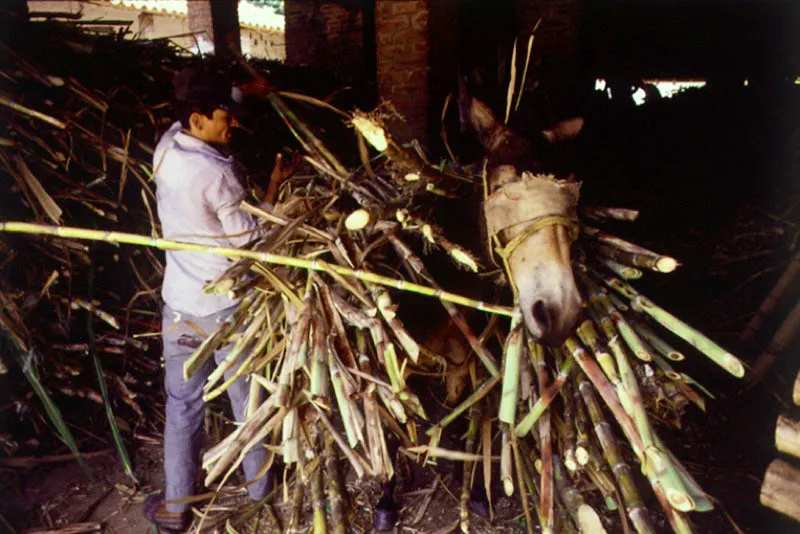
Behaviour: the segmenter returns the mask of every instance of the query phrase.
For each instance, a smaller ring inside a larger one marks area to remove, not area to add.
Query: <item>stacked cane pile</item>
[[[150,181],[152,144],[169,116],[164,104],[168,101],[171,76],[183,61],[167,44],[126,41],[115,35],[88,35],[71,25],[31,23],[31,32],[13,46],[0,42],[3,76],[0,80],[0,179],[3,189],[3,219],[19,218],[49,224],[66,224],[149,233],[155,232],[153,185]],[[130,436],[144,419],[157,420],[158,405],[140,400],[157,385],[158,349],[140,334],[156,330],[162,259],[148,249],[96,249],[76,240],[20,239],[4,236],[0,242],[4,264],[0,278],[0,322],[3,332],[0,372],[13,369],[26,375],[20,382],[15,373],[7,374],[4,401],[19,403],[23,417],[7,426],[11,433],[2,435],[0,445],[6,454],[46,456],[56,445],[43,430],[48,421],[80,461],[79,449],[92,449],[95,420],[72,417],[71,411],[85,412],[83,406],[97,404],[104,411],[129,474],[131,470],[119,428]],[[40,415],[37,401],[26,397],[32,387],[45,410]],[[126,70],[113,68],[124,61]]]

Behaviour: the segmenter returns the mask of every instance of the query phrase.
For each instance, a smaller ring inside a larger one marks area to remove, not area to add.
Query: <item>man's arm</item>
[[[235,176],[233,172],[224,172],[222,178],[215,181],[214,185],[206,191],[206,199],[214,210],[223,228],[225,234],[233,246],[241,247],[253,240],[264,235],[265,231],[253,216],[242,211],[239,207],[245,196],[245,191]]]
[[[293,154],[287,163],[284,161],[284,157],[280,152],[276,156],[275,165],[273,169],[267,189],[262,199],[262,203],[266,203],[271,206],[274,205],[280,187],[295,171],[301,159],[298,153]]]

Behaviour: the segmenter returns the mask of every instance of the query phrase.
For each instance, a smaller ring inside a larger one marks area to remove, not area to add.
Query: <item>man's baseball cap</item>
[[[186,68],[176,74],[173,79],[174,99],[181,103],[215,107],[228,111],[236,115],[246,115],[246,109],[241,103],[242,93],[237,88],[233,87],[226,77],[209,70],[194,68]]]

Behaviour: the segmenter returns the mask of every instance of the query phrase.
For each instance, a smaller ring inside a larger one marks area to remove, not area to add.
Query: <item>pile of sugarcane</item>
[[[37,134],[30,144],[3,138],[3,166],[27,194],[35,223],[2,222],[0,230],[35,235],[15,246],[64,251],[100,268],[97,258],[151,253],[151,249],[204,251],[237,260],[225,275],[208,283],[207,291],[241,299],[233,315],[205,340],[183,369],[188,379],[225,343],[235,344],[228,358],[209,378],[204,390],[207,401],[222,395],[233,380],[224,371],[250,377],[251,395],[247,421],[203,455],[207,486],[223,486],[251,447],[266,443],[272,464],[278,456],[284,465],[283,500],[293,504],[285,529],[298,530],[306,487],[312,498],[314,532],[324,532],[328,521],[322,472],[335,472],[340,456],[357,477],[392,478],[396,466],[387,441],[400,440],[400,453],[427,463],[459,460],[465,466],[459,523],[463,532],[470,531],[469,495],[479,463],[490,500],[497,473],[506,495],[518,495],[529,533],[537,522],[547,532],[600,532],[604,525],[592,492],[598,490],[608,511],[615,511],[638,532],[656,532],[653,513],[644,506],[647,498],[634,473],[637,464],[675,532],[691,531],[686,512],[711,510],[711,502],[656,434],[650,417],[677,419],[688,402],[703,408],[708,391],[681,370],[684,353],[662,338],[670,331],[737,378],[745,375],[741,361],[631,287],[643,271],[670,272],[678,266],[674,259],[633,244],[600,228],[604,220],[635,220],[637,213],[626,209],[586,208],[574,267],[586,297],[589,317],[561,348],[545,348],[528,339],[514,308],[477,301],[446,291],[426,266],[417,243],[442,251],[429,254],[437,262],[444,253],[459,266],[478,273],[481,269],[474,253],[448,240],[425,207],[433,196],[457,198],[475,189],[482,177],[450,162],[435,166],[419,146],[400,146],[381,125],[381,113],[344,113],[323,102],[295,94],[270,94],[269,103],[301,145],[307,167],[283,186],[279,203],[271,214],[244,202],[242,206],[272,229],[264,238],[240,250],[158,239],[152,214],[138,220],[144,227],[116,225],[133,208],[119,199],[140,198],[145,211],[153,209],[147,165],[129,154],[145,147],[132,132],[109,127],[99,95],[64,78],[68,92],[85,101],[85,110],[56,118],[47,113],[46,101],[29,101],[27,92],[4,89],[3,101],[10,127]],[[406,380],[414,370],[430,364],[431,354],[405,327],[414,310],[398,309],[394,302],[403,290],[439,300],[470,346],[468,395],[445,418],[433,422]],[[348,165],[301,115],[310,105],[323,109],[312,113],[338,113],[352,129],[361,165]],[[19,354],[31,354],[25,307],[11,302],[2,321]],[[100,292],[89,284],[67,304],[85,308],[113,328],[110,303],[90,301]],[[102,217],[85,229],[61,224],[67,199]],[[470,421],[462,451],[440,447],[442,432],[463,415]],[[347,529],[340,484],[329,483],[330,525],[338,533]],[[492,320],[481,334],[472,331],[461,309],[469,306],[510,321]],[[51,282],[40,291],[56,314],[62,301]],[[24,79],[44,85],[54,80],[27,63]],[[96,355],[101,338],[87,319],[87,351]],[[93,195],[113,173],[119,173],[118,190]],[[75,156],[91,149],[101,162],[89,164]],[[142,290],[152,294],[158,285],[145,278]],[[108,242],[87,251],[83,240]],[[90,275],[71,268],[71,279]],[[88,115],[96,131],[78,120]]]
[[[169,120],[167,102],[173,74],[184,61],[165,43],[144,43],[122,40],[120,36],[89,36],[74,28],[57,24],[31,23],[30,32],[12,45],[0,41],[0,61],[3,75],[0,79],[0,173],[3,218],[151,233],[155,232],[153,184],[150,180],[152,144]],[[157,331],[162,260],[149,249],[93,249],[78,240],[20,239],[5,237],[0,241],[0,326],[3,332],[0,368],[4,382],[3,403],[17,403],[21,417],[5,426],[11,433],[0,436],[0,448],[5,454],[47,456],[58,444],[49,439],[48,424],[80,459],[79,451],[99,446],[84,407],[95,404],[105,414],[128,471],[132,468],[122,445],[120,426],[129,438],[142,422],[160,418],[158,403],[141,401],[157,387],[158,350],[144,334]],[[115,68],[122,61],[127,69]]]

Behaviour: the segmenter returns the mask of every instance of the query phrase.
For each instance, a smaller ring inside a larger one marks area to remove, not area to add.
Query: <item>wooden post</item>
[[[774,311],[783,297],[791,288],[794,282],[800,275],[800,252],[793,259],[776,284],[764,300],[740,337],[740,341],[744,343],[749,343],[753,341],[761,327],[764,320],[767,317]]]
[[[760,498],[761,504],[796,520],[800,522],[800,471],[785,461],[776,459],[768,466],[761,489]]]
[[[241,43],[238,16],[238,2],[234,0],[193,0],[188,3],[188,13],[189,29],[193,32],[201,32],[196,37],[201,50],[208,51],[210,47],[215,55],[223,57],[236,57],[241,51]]]
[[[773,365],[777,359],[793,341],[800,328],[800,300],[784,320],[770,342],[757,359],[748,378],[748,388],[752,387],[756,384],[763,378]]]
[[[775,439],[777,449],[781,452],[800,458],[800,422],[795,421],[781,414],[777,420]]]

